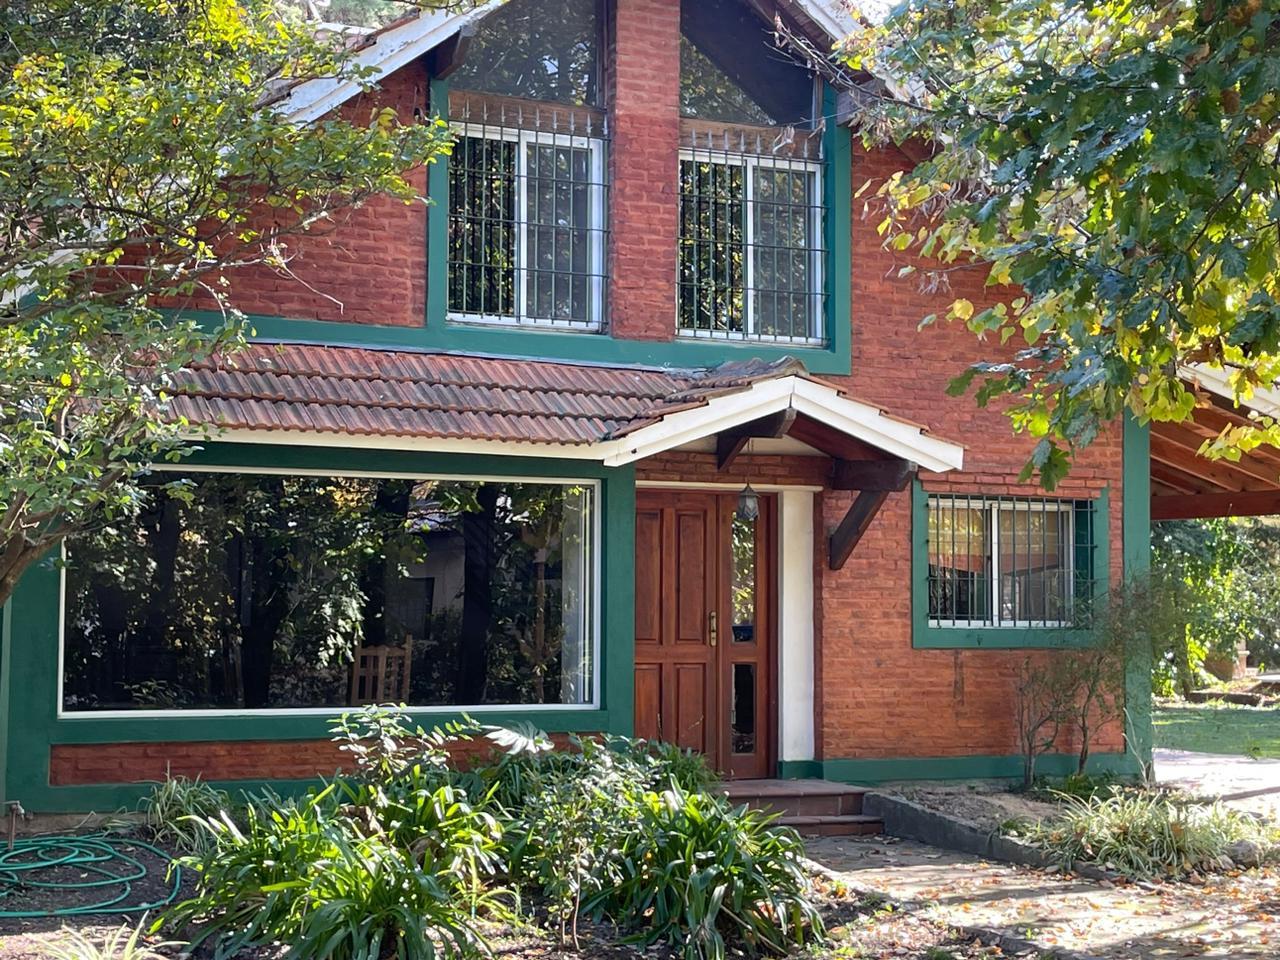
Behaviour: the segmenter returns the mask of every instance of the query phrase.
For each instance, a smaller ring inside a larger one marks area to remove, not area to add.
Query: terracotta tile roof
[[[588,444],[616,438],[678,410],[700,405],[712,397],[780,376],[805,373],[798,360],[732,362],[711,369],[665,370],[331,346],[255,343],[236,354],[184,370],[175,382],[173,412],[196,424],[227,429],[315,432],[352,435],[537,442],[552,444]]]

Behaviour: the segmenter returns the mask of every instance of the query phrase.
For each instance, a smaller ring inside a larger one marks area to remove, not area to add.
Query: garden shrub
[[[645,792],[636,808],[639,818],[623,836],[613,862],[618,878],[592,897],[587,908],[616,920],[629,919],[644,925],[631,939],[646,946],[666,940],[688,959],[723,960],[728,941],[740,941],[750,950],[783,953],[823,934],[822,918],[808,896],[811,882],[802,864],[803,846],[796,832],[771,826],[773,816],[743,807],[734,808],[721,796],[672,788],[659,793]]]
[[[645,945],[666,940],[689,958],[720,960],[730,944],[750,952],[781,952],[822,934],[822,923],[809,899],[800,841],[793,831],[774,829],[769,816],[732,805],[710,788],[714,778],[701,757],[674,747],[620,737],[570,738],[569,749],[557,750],[545,733],[531,728],[503,729],[456,723],[430,732],[409,725],[398,708],[373,707],[335,722],[335,739],[354,760],[354,771],[294,801],[269,794],[255,796],[234,816],[222,807],[183,815],[203,838],[181,862],[197,874],[197,894],[168,911],[157,925],[180,929],[194,924],[195,945],[210,944],[219,958],[272,942],[287,943],[291,960],[379,960],[383,957],[464,957],[488,951],[477,918],[507,918],[522,892],[574,942],[580,915],[610,920]],[[450,743],[484,733],[498,755],[462,771],[450,763]]]
[[[229,795],[196,778],[170,776],[155,785],[149,794],[142,800],[141,807],[149,833],[156,842],[182,853],[198,854],[204,852],[210,840],[208,832],[200,827],[198,821],[202,818],[218,817],[222,812],[234,808]]]
[[[1183,877],[1194,871],[1209,872],[1231,867],[1232,845],[1245,841],[1263,853],[1274,848],[1275,837],[1254,818],[1216,803],[1202,803],[1171,793],[1119,789],[1085,798],[1063,796],[1066,808],[1059,818],[1015,829],[1015,835],[1044,849],[1060,863],[1093,862],[1131,878]]]

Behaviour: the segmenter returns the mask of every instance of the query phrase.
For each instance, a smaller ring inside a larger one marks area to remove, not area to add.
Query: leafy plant
[[[158,951],[171,948],[175,949],[185,945],[176,941],[142,942],[143,925],[132,927],[126,924],[107,934],[100,944],[90,939],[81,931],[68,927],[62,930],[60,939],[45,945],[48,955],[55,960],[166,960],[167,954]]]
[[[625,834],[616,855],[617,880],[588,900],[587,910],[642,928],[629,939],[646,947],[664,940],[678,948],[685,960],[721,960],[726,956],[728,940],[741,941],[749,950],[782,953],[823,935],[824,927],[817,909],[808,898],[810,881],[801,863],[803,844],[793,830],[771,826],[774,817],[745,807],[734,808],[722,797],[707,793],[686,792],[677,787],[657,793],[646,793],[639,799],[634,827]]]
[[[1023,827],[1016,835],[1041,847],[1066,866],[1078,861],[1096,862],[1131,878],[1180,877],[1195,871],[1216,871],[1230,864],[1229,847],[1239,841],[1249,841],[1265,851],[1274,848],[1275,837],[1255,819],[1217,803],[1199,803],[1171,793],[1133,790],[1118,790],[1085,798],[1063,795],[1067,807],[1060,818]]]
[[[198,824],[201,818],[214,818],[233,808],[229,795],[196,778],[167,775],[165,780],[157,783],[141,803],[147,827],[156,841],[184,853],[198,854],[206,851],[211,841],[210,834]]]

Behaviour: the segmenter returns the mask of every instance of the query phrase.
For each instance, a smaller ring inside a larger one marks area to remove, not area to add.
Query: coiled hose
[[[139,913],[169,905],[176,900],[181,882],[180,867],[172,864],[168,893],[161,899],[140,903],[133,903],[134,884],[148,875],[148,866],[131,853],[141,848],[167,863],[172,859],[168,854],[151,844],[131,839],[106,835],[42,836],[15,840],[12,849],[0,849],[0,904],[23,888],[41,888],[55,890],[71,895],[78,891],[102,891],[97,899],[67,907],[35,910],[0,911],[0,918],[32,918]],[[66,880],[64,867],[77,871],[80,879]]]

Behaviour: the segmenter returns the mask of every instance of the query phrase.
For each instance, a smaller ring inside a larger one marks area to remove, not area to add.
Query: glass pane
[[[511,141],[474,137],[459,137],[449,162],[450,217],[449,224],[449,309],[454,312],[486,316],[514,316],[516,311],[515,285],[516,267],[516,144]]]
[[[783,166],[755,166],[753,185],[753,303],[755,311],[755,332],[761,336],[787,338],[817,337],[818,300],[815,239],[815,225],[817,216],[816,175],[814,171]]]
[[[720,68],[683,34],[680,40],[680,99],[682,115],[725,122],[758,125],[773,125],[775,120]],[[763,49],[760,55],[769,55]]]
[[[929,618],[936,621],[988,622],[990,618],[990,547],[989,512],[981,507],[945,497],[930,497],[928,513]]]
[[[733,569],[732,578],[733,642],[744,643],[755,641],[756,603],[756,541],[757,521],[735,515],[732,525],[732,557]]]
[[[432,705],[587,703],[592,699],[592,489],[565,484],[201,474],[182,477],[190,498],[179,498],[157,481],[140,516],[79,538],[67,546],[64,705],[65,709],[330,707],[339,710],[370,699]]]
[[[744,169],[741,165],[698,160],[682,160],[680,164],[680,212],[678,322],[681,330],[694,332],[745,333],[743,292],[745,242],[743,225]]]
[[[1052,623],[1068,619],[1069,611],[1071,561],[1070,510],[1057,509],[1057,503],[1029,501],[1003,505],[999,512],[1000,618],[1005,621]]]
[[[466,56],[450,82],[457,88],[532,99],[584,105],[597,103],[600,29],[597,0],[511,0],[481,20]]]
[[[749,754],[755,752],[756,746],[756,669],[754,664],[746,663],[733,664],[732,682],[733,686],[733,712],[731,723],[732,752],[736,754]]]
[[[526,314],[533,319],[588,322],[594,319],[591,301],[592,277],[591,249],[592,235],[592,166],[590,149],[532,142],[526,146],[526,262],[529,268],[527,293],[529,299]]]

